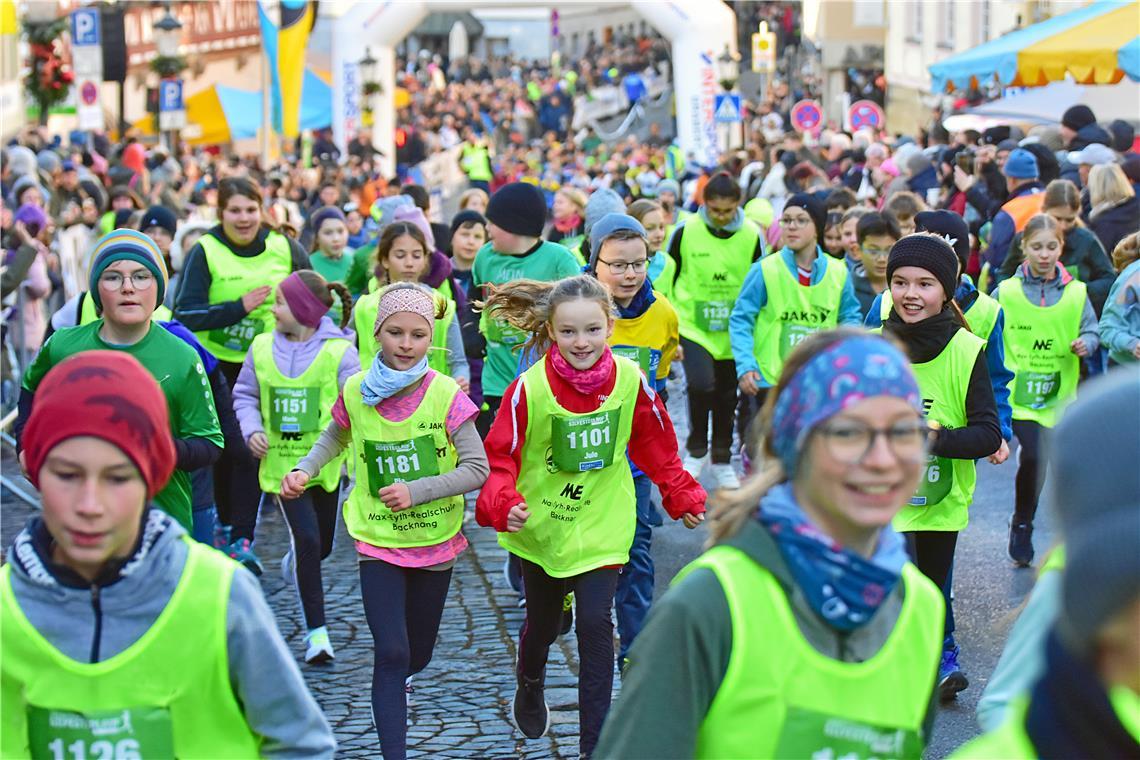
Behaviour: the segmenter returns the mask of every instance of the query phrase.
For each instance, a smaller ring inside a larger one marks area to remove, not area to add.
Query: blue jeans
[[[618,658],[619,667],[627,654],[634,640],[642,628],[653,599],[655,574],[651,549],[652,527],[662,525],[661,517],[651,500],[651,484],[649,478],[643,474],[634,478],[637,517],[634,538],[630,551],[629,561],[622,569],[619,577],[615,599],[615,606],[620,643]]]
[[[192,515],[192,528],[191,537],[196,541],[212,547],[215,541],[215,531],[217,520],[216,506],[212,504],[206,507],[193,510]]]

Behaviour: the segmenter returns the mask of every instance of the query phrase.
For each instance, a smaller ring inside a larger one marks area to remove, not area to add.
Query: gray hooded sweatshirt
[[[139,542],[129,558],[108,568],[93,582],[87,582],[71,570],[51,561],[51,537],[40,515],[33,515],[8,550],[7,561],[12,565],[11,586],[21,611],[41,635],[65,656],[82,663],[103,662],[130,647],[151,627],[169,601],[181,577],[188,554],[184,528],[159,509],[145,510]],[[296,664],[280,634],[255,577],[241,567],[234,574],[227,611],[226,636],[231,686],[252,731],[261,737],[260,755],[267,758],[332,758],[336,745],[329,723],[306,686]]]

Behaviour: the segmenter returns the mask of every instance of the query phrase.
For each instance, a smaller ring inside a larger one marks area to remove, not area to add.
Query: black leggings
[[[332,551],[337,518],[338,491],[328,492],[318,486],[305,491],[303,495],[293,500],[280,499],[280,507],[290,530],[294,569],[293,579],[300,601],[306,629],[311,630],[325,625],[324,598],[321,571],[321,563]],[[270,494],[269,498],[278,498]]]
[[[688,453],[698,459],[710,451],[708,416],[712,415],[711,461],[715,464],[725,464],[731,462],[731,449],[733,434],[733,423],[737,400],[737,381],[735,363],[732,359],[715,360],[706,349],[694,342],[682,337],[680,343],[684,352],[684,366],[687,383],[690,423],[690,431],[686,446]]]
[[[214,465],[214,488],[219,522],[232,527],[230,540],[234,541],[243,538],[253,541],[261,492],[258,476],[259,462],[252,455],[244,443],[227,439],[222,455]],[[238,363],[219,362],[219,366],[230,387],[234,387],[242,365]]]
[[[952,569],[958,533],[950,531],[915,531],[902,533],[906,540],[908,553],[918,569],[941,589],[945,588]],[[947,616],[944,626],[944,636],[950,636],[953,632],[953,617],[948,593],[947,596]]]
[[[580,753],[587,756],[593,752],[610,705],[612,692],[615,654],[611,611],[621,568],[601,568],[568,578],[555,578],[547,574],[538,564],[522,559],[523,583],[527,599],[526,616],[520,635],[519,654],[519,671],[529,679],[543,678],[550,647],[560,633],[563,611],[563,599],[568,592],[575,592],[575,627],[578,643],[579,667],[579,687]]]
[[[1033,523],[1045,475],[1046,461],[1042,455],[1042,426],[1036,422],[1025,420],[1012,420],[1013,431],[1019,443],[1017,458],[1018,467],[1015,478],[1015,507],[1013,517],[1013,523]]]
[[[400,567],[380,560],[362,560],[359,564],[362,598],[367,621],[374,640],[374,665],[372,687],[372,709],[383,756],[387,760],[403,760],[406,756],[407,712],[406,679],[424,669],[431,660],[453,569],[433,570]]]

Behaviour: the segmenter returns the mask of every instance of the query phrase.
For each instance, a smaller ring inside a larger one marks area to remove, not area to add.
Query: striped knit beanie
[[[91,265],[89,277],[89,292],[97,309],[102,310],[101,298],[98,284],[103,271],[116,261],[127,260],[136,262],[150,270],[156,280],[156,307],[163,303],[168,280],[168,275],[163,257],[155,242],[148,236],[132,229],[117,229],[98,239],[91,257]]]

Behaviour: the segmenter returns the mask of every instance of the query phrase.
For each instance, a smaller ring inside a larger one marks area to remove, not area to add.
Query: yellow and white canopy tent
[[[1004,86],[1034,87],[1068,79],[1080,84],[1116,84],[1126,77],[1140,82],[1140,4],[1135,0],[1098,0],[1086,6],[1013,32],[929,66],[933,92],[943,92],[974,87],[993,79]]]

